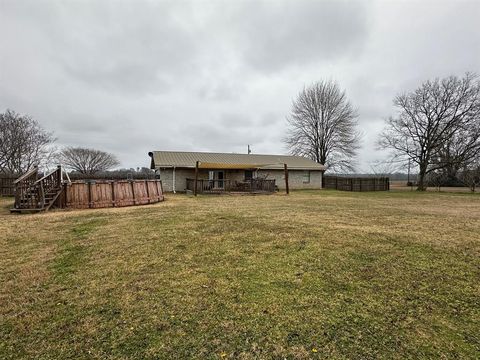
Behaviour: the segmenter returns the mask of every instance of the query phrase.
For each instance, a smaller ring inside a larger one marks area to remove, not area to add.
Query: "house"
[[[289,189],[322,189],[322,175],[325,170],[325,166],[300,156],[223,153],[193,152],[163,151],[148,152],[151,159],[151,169],[154,169],[162,181],[164,191],[182,191],[193,190],[195,174],[197,170],[197,185],[200,192],[243,191],[250,189],[273,191],[274,187],[285,189],[285,164],[288,171]]]

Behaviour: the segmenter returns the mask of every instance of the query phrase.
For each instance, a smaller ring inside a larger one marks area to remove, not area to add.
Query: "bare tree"
[[[304,156],[324,165],[329,169],[340,171],[353,171],[355,157],[359,148],[360,134],[356,129],[357,123],[357,113],[348,100],[345,93],[336,82],[328,81],[320,81],[302,90],[294,102],[290,115],[287,119],[289,130],[284,140],[292,154]]]
[[[460,179],[462,180],[464,184],[468,186],[472,192],[476,192],[476,187],[480,186],[480,159],[477,159],[477,161],[473,162],[467,167],[462,170],[461,173]]]
[[[384,160],[382,161],[374,161],[370,163],[370,168],[372,173],[377,176],[386,177],[391,174],[392,174],[396,171],[398,171],[398,164],[393,163],[392,161]]]
[[[394,99],[394,105],[399,108],[398,116],[389,118],[379,141],[380,147],[393,150],[393,154],[396,159],[406,162],[409,160],[418,166],[418,190],[426,190],[426,177],[429,173],[443,168],[452,161],[440,161],[446,144],[455,140],[456,135],[461,142],[461,133],[477,122],[480,115],[480,85],[476,75],[468,73],[461,79],[455,76],[426,82],[413,92],[399,95]],[[456,159],[460,159],[466,153],[454,155]]]
[[[448,176],[446,172],[442,171],[431,171],[433,172],[429,172],[428,176],[426,177],[426,181],[428,184],[428,186],[432,186],[436,188],[439,193],[441,191],[441,187],[448,183]]]
[[[458,175],[461,169],[469,169],[476,162],[480,159],[480,116],[473,119],[468,123],[460,127],[453,133],[451,138],[447,140],[441,145],[438,158],[434,160],[435,165],[442,167],[441,170],[444,176],[446,183],[453,185],[461,181]]]
[[[70,169],[86,175],[92,175],[98,172],[108,170],[119,165],[119,162],[114,155],[103,151],[93,149],[77,147],[66,147],[59,152],[58,160],[61,164]]]
[[[35,166],[44,166],[51,156],[54,149],[53,144],[55,140],[52,133],[45,131],[36,120],[27,115],[21,115],[11,110],[7,109],[5,113],[0,113],[0,172],[23,173]]]

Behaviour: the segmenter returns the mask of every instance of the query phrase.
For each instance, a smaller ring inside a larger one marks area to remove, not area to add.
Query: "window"
[[[310,183],[310,171],[305,171],[303,175],[303,183]]]
[[[253,177],[253,171],[251,170],[245,170],[245,180],[251,180]]]

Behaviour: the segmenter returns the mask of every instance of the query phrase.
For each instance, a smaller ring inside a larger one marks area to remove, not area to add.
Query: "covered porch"
[[[258,170],[271,164],[245,164],[237,163],[233,164],[202,162],[197,161],[195,168],[195,176],[191,178],[186,178],[186,191],[195,195],[200,194],[242,193],[253,193],[260,194],[272,193],[276,191],[276,180],[258,176]],[[286,179],[288,179],[288,173],[285,165],[285,171]]]

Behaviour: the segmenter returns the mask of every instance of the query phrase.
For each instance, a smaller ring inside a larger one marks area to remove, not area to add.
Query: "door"
[[[217,171],[217,180],[218,180],[217,184],[218,188],[223,189],[224,187],[224,171]]]

